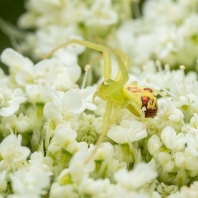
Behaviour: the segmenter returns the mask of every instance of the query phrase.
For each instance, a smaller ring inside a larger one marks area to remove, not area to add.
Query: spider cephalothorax
[[[106,79],[108,80],[105,80],[101,83],[99,84],[96,92],[93,97],[93,101],[94,101],[96,96],[97,96],[106,101],[109,100],[110,100],[114,103],[118,104],[122,104],[123,103],[125,99],[124,100],[123,92],[122,88],[120,88],[110,94],[104,94],[109,87],[114,83],[115,83],[115,81],[110,79]]]

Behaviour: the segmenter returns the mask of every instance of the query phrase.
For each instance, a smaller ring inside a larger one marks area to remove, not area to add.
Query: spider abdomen
[[[140,117],[141,116],[138,110],[138,109],[143,110],[145,114],[145,117],[149,118],[150,117],[155,117],[157,113],[158,108],[157,99],[152,89],[147,87],[136,86],[132,85],[128,84],[130,85],[125,85],[123,88],[123,92],[125,100],[131,100],[131,102],[127,107],[128,110],[135,115]]]

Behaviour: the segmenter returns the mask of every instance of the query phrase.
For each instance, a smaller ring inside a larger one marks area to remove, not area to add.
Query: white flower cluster
[[[118,46],[131,57],[132,65],[141,66],[147,63],[151,59],[155,59],[159,60],[165,64],[169,64],[172,68],[176,68],[180,65],[185,65],[187,69],[192,69],[196,66],[197,62],[197,57],[198,49],[197,45],[198,27],[198,18],[197,7],[198,3],[197,0],[176,0],[178,1],[170,0],[146,0],[143,9],[143,16],[135,20],[130,20],[126,21],[117,29],[116,34],[116,38],[113,38],[112,44],[115,44],[115,40],[118,40]]]
[[[105,108],[103,100],[98,99],[95,105],[92,101],[92,96],[96,90],[95,86],[80,89],[75,84],[80,75],[72,77],[81,72],[76,62],[69,66],[54,58],[40,61],[35,66],[31,60],[10,49],[6,49],[1,56],[1,60],[10,67],[10,76],[2,75],[2,82],[9,91],[21,89],[20,101],[17,95],[2,98],[2,104],[9,104],[10,108],[1,107],[6,113],[1,115],[1,135],[4,139],[0,145],[0,154],[1,158],[0,165],[2,181],[2,196],[11,186],[13,194],[9,197],[38,197],[48,193],[50,197],[57,197],[64,196],[79,197],[87,195],[94,197],[124,196],[149,197],[178,196],[178,187],[193,183],[194,178],[198,177],[198,170],[197,166],[198,160],[197,137],[198,123],[198,92],[196,88],[198,84],[195,73],[184,74],[182,68],[176,71],[166,70],[159,72],[154,72],[151,68],[155,64],[149,63],[140,77],[130,76],[141,85],[147,85],[157,90],[164,90],[168,94],[158,99],[159,107],[158,115],[153,118],[142,120],[136,117],[125,109],[120,110],[108,131],[106,142],[97,149],[93,158],[85,162],[92,153],[96,145],[94,145],[103,126],[103,115]],[[30,160],[26,159],[32,152]],[[0,90],[5,95],[5,89]],[[65,79],[69,82],[65,85]]]
[[[112,69],[104,68],[118,79],[121,73],[118,66],[122,59],[124,64],[128,61],[123,52],[129,55],[130,59],[129,72],[129,83],[133,82],[140,86],[150,87],[158,96],[158,113],[154,118],[137,117],[125,108],[121,107],[109,97],[104,97],[107,101],[95,96],[99,92],[98,83],[89,82],[90,86],[85,86],[80,65],[84,66],[101,60],[101,56],[96,55],[94,50],[85,50],[85,46],[74,43],[65,46],[54,52],[50,59],[41,60],[36,63],[13,49],[5,49],[0,56],[0,61],[9,67],[9,76],[0,71],[0,197],[7,197],[11,198],[26,197],[34,198],[45,197],[55,198],[60,197],[80,198],[84,197],[103,198],[109,197],[122,198],[136,197],[141,198],[189,198],[198,197],[198,86],[197,75],[194,71],[186,72],[186,70],[196,70],[198,29],[197,0],[146,0],[143,5],[142,18],[132,19],[132,9],[135,16],[138,12],[138,1],[123,0],[122,2],[115,0],[74,1],[68,0],[27,0],[26,5],[27,12],[23,14],[19,20],[20,28],[32,28],[36,31],[24,35],[24,39],[18,46],[22,52],[31,54],[34,61],[39,59],[57,46],[74,38],[81,40],[85,39],[91,41],[94,33],[110,45],[99,43],[111,53],[119,54],[115,61],[111,56],[111,61],[106,57],[107,62],[112,63]],[[91,64],[93,82],[105,78],[97,73]],[[104,128],[108,132],[102,143],[97,146],[97,141],[104,132]],[[111,99],[113,104],[112,112],[108,106]],[[106,124],[108,116],[110,121]]]
[[[21,52],[31,54],[33,58],[40,58],[52,49],[65,42],[73,38],[77,38],[89,40],[93,40],[93,34],[108,40],[112,45],[120,48],[131,57],[131,65],[139,67],[145,64],[152,59],[160,60],[164,64],[168,64],[175,69],[180,65],[185,65],[187,69],[192,69],[196,66],[198,49],[197,45],[198,19],[198,14],[196,8],[198,4],[197,0],[180,0],[176,1],[172,0],[148,0],[143,4],[142,17],[135,20],[131,18],[132,13],[129,11],[133,1],[127,0],[118,3],[116,0],[95,0],[91,3],[87,0],[82,2],[66,0],[40,1],[30,0],[26,2],[27,12],[22,15],[19,20],[19,26],[26,29],[31,28],[35,29],[35,33],[29,33],[24,35],[25,39],[18,46]],[[134,2],[134,13],[138,13],[136,4]],[[67,47],[64,51],[65,54],[70,53],[70,51]],[[81,50],[77,55],[82,52]]]
[[[105,108],[103,99],[97,101],[102,109],[98,110],[96,105],[92,101],[92,97],[97,88],[94,86],[79,89],[75,84],[80,75],[80,69],[76,62],[70,65],[64,64],[56,58],[41,61],[34,65],[32,61],[11,49],[5,49],[1,55],[1,61],[9,66],[10,76],[2,75],[2,84],[6,84],[5,88],[11,92],[20,89],[21,96],[14,94],[10,97],[6,97],[2,98],[2,104],[9,104],[11,108],[6,108],[2,105],[0,109],[5,112],[1,117],[1,136],[4,138],[0,145],[0,160],[2,195],[9,195],[8,189],[12,188],[12,194],[8,197],[39,197],[48,193],[50,197],[79,197],[87,195],[95,197],[108,197],[110,196],[119,197],[123,194],[127,197],[132,196],[147,197],[151,194],[158,195],[157,191],[152,191],[154,190],[157,173],[155,169],[155,162],[148,164],[142,162],[140,149],[137,143],[142,140],[147,136],[147,131],[144,123],[139,120],[126,109],[121,110],[114,123],[110,128],[107,137],[118,144],[114,145],[108,141],[102,144],[97,150],[93,158],[88,162],[85,161],[93,152],[95,145],[103,124],[103,113]],[[2,95],[4,95],[5,89],[1,89]],[[140,182],[136,182],[138,176]],[[31,153],[30,160],[27,158]],[[135,169],[131,170],[134,165]]]
[[[48,1],[44,0],[31,0],[26,2],[27,12],[22,15],[19,20],[19,26],[23,28],[32,28],[36,29],[36,32],[27,34],[24,41],[19,46],[20,50],[25,53],[30,52],[34,58],[39,58],[46,54],[49,50],[54,48],[63,43],[73,38],[79,38],[92,39],[92,35],[97,35],[103,37],[108,34],[114,26],[116,26],[121,19],[116,11],[121,9],[122,10],[127,8],[124,2],[123,6],[116,7],[110,0],[94,0],[92,3],[87,0],[83,1],[57,0]],[[63,51],[68,53],[71,52],[67,49]]]

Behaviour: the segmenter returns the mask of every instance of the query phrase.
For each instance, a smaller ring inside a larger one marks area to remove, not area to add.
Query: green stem
[[[125,19],[131,19],[133,15],[132,6],[133,5],[132,0],[124,0],[123,2],[123,6],[125,15]]]
[[[43,115],[43,113],[44,103],[36,103],[37,111],[37,115],[40,119]]]

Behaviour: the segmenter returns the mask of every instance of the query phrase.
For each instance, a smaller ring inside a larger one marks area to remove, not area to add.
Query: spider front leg
[[[98,149],[104,138],[107,134],[109,129],[111,126],[111,124],[115,122],[115,118],[116,119],[119,112],[122,108],[122,105],[117,105],[113,103],[109,100],[110,101],[107,101],[105,108],[105,113],[104,111],[103,119],[102,132],[97,140],[96,145],[93,151],[90,156],[89,156],[85,162],[86,163],[87,163],[91,160]]]
[[[86,47],[97,51],[102,52],[104,61],[104,79],[108,79],[111,78],[111,70],[112,72],[111,65],[111,61],[109,53],[106,48],[101,45],[97,44],[87,41],[74,39],[73,39],[69,41],[65,43],[64,43],[61,45],[54,49],[43,57],[43,59],[45,59],[52,55],[53,53],[59,49],[64,47],[70,44],[78,44]]]
[[[94,39],[100,43],[104,46],[111,51],[111,53],[115,55],[117,62],[118,62],[120,71],[118,73],[115,79],[115,81],[119,81],[120,79],[124,78],[127,83],[128,77],[127,71],[128,69],[130,64],[130,60],[129,58],[125,53],[118,49],[114,49],[112,48],[106,43],[101,39],[99,37],[95,36],[94,35]]]
[[[128,57],[122,52],[118,51],[120,50],[115,50],[111,48],[101,40],[99,39],[98,39],[100,43],[104,44],[102,45],[97,44],[82,40],[73,39],[61,45],[54,49],[43,57],[45,59],[52,55],[54,52],[61,48],[73,43],[85,46],[85,47],[98,51],[102,52],[104,61],[104,81],[103,81],[108,87],[108,80],[111,79],[111,75],[112,71],[111,64],[110,53],[109,51],[114,54],[119,66],[120,71],[118,72],[115,83],[111,83],[111,86],[110,86],[104,90],[103,89],[103,93],[101,93],[104,97],[110,95],[117,90],[118,90],[127,82],[128,78],[127,70],[129,63]],[[120,57],[121,57],[126,60],[126,65],[125,65]],[[103,47],[106,46],[108,47]]]
[[[91,160],[98,149],[100,145],[107,133],[110,126],[110,119],[112,112],[112,107],[113,105],[111,101],[107,101],[105,108],[104,116],[103,119],[102,128],[102,132],[98,139],[97,139],[95,147],[93,151],[90,156],[86,159],[85,163],[87,163]]]

